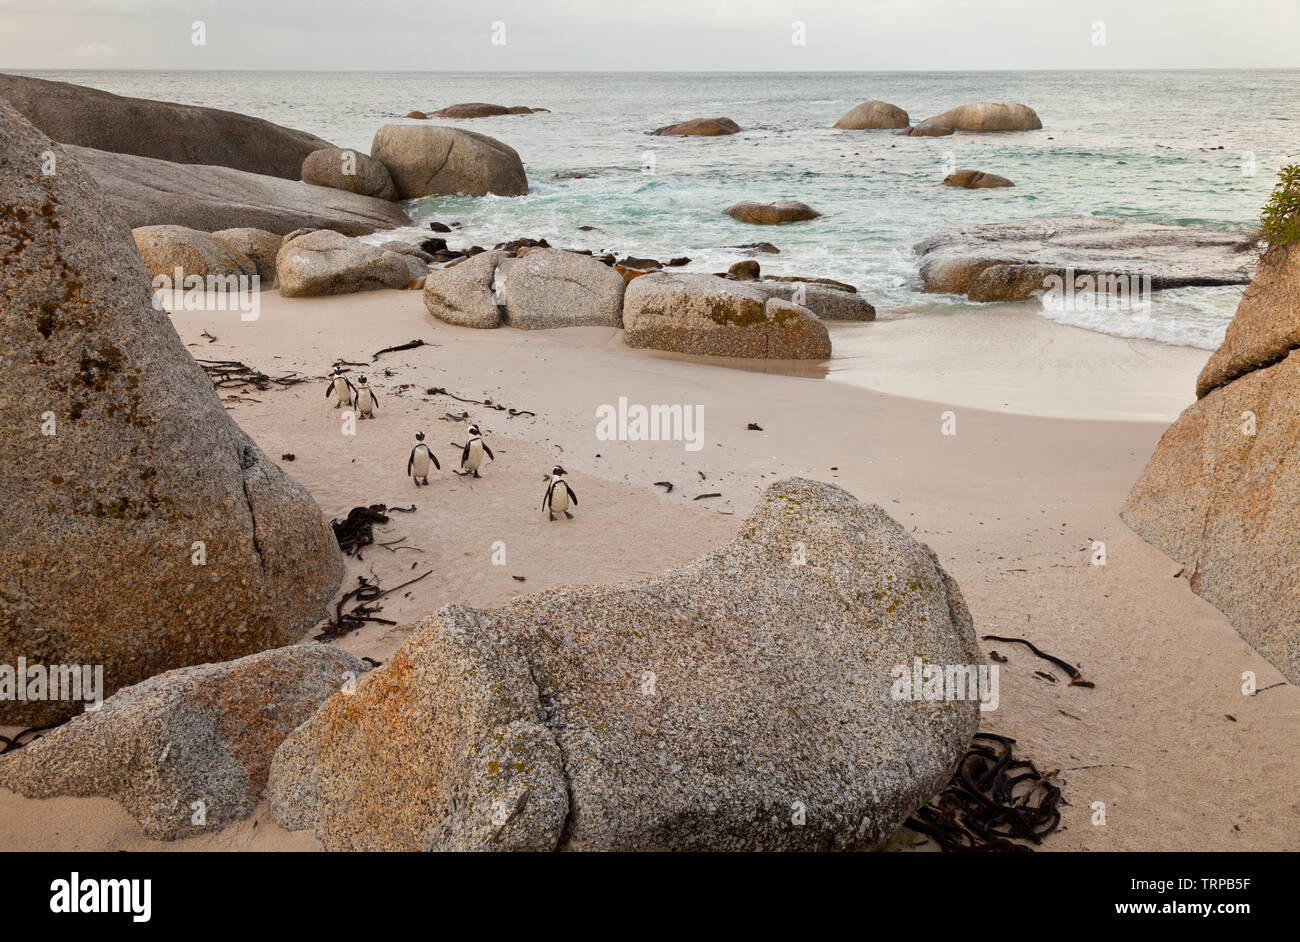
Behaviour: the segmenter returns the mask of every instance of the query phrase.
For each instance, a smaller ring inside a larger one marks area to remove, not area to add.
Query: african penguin
[[[563,512],[566,518],[572,519],[573,515],[567,509],[570,503],[575,507],[579,504],[576,495],[563,478],[566,472],[562,467],[557,465],[552,469],[550,482],[543,498],[542,509],[547,510],[549,519],[555,521],[555,512]]]
[[[416,443],[412,449],[408,461],[407,474],[411,476],[417,486],[427,486],[430,462],[435,469],[440,470],[440,463],[429,447],[424,441],[424,432],[416,432]]]
[[[373,418],[378,401],[377,393],[369,386],[366,375],[361,375],[358,379],[358,384],[355,390],[354,403],[359,418]]]
[[[462,474],[472,473],[477,478],[481,477],[478,471],[485,453],[489,460],[495,460],[494,455],[483,439],[479,427],[473,423],[468,430],[469,437],[463,449],[461,462]]]
[[[340,367],[335,367],[329,381],[325,395],[327,399],[332,395],[336,396],[335,410],[345,405],[350,406],[354,403],[356,389]]]

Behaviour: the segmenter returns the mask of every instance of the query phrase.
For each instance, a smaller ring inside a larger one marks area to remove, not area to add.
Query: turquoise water
[[[313,132],[342,146],[368,150],[375,129],[405,113],[467,100],[550,108],[552,113],[451,122],[499,138],[519,150],[533,191],[523,198],[428,198],[409,208],[416,220],[462,221],[461,239],[486,245],[518,236],[544,237],[557,246],[658,257],[691,256],[694,270],[720,270],[741,256],[726,246],[757,241],[774,242],[782,254],[759,257],[766,273],[829,276],[856,284],[882,311],[923,316],[970,301],[922,294],[911,245],[944,227],[1068,214],[1128,217],[1191,225],[1250,227],[1282,163],[1300,158],[1300,70],[1271,71],[920,73],[395,73],[31,72],[126,94],[233,109]],[[1043,312],[1045,316],[1101,331],[1210,348],[1216,346],[1240,296],[1235,287],[1157,292],[1151,314]],[[968,101],[1021,101],[1038,111],[1044,130],[1017,134],[903,138],[888,132],[837,131],[830,127],[850,106],[875,97],[907,109],[914,122]],[[777,228],[734,222],[721,211],[740,199],[798,198],[825,213],[822,219]],[[705,139],[647,137],[646,130],[696,116],[730,116],[746,130],[736,136]],[[952,167],[970,167],[1007,176],[1015,189],[967,192],[939,185]],[[587,172],[587,179],[554,179],[565,171]]]

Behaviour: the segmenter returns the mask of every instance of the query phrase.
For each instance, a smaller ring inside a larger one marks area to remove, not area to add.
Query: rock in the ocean
[[[256,264],[245,255],[207,233],[179,226],[152,226],[135,229],[132,233],[146,271],[151,279],[164,275],[177,290],[184,288],[185,279],[190,276],[206,277],[249,276],[258,274]]]
[[[740,282],[710,275],[654,272],[635,279],[626,288],[623,309],[624,341],[630,346],[701,355],[754,358],[829,359],[831,347],[827,329],[812,312],[768,295],[761,283]]]
[[[715,136],[735,134],[742,130],[738,124],[729,118],[722,117],[718,118],[697,118],[662,127],[650,132],[653,136]]]
[[[1150,277],[1151,291],[1174,287],[1242,284],[1249,281],[1249,260],[1244,251],[1252,244],[1249,234],[1233,230],[1214,230],[1148,222],[1087,217],[1062,217],[1021,222],[986,224],[945,231],[914,245],[926,292],[971,294],[984,271],[995,266],[1034,266],[1059,280],[1088,275],[1097,279]],[[1027,297],[1025,280],[1012,271],[987,280],[980,291],[982,301],[1002,299],[993,289],[1001,282],[1016,287],[1006,298]]]
[[[278,288],[283,297],[305,297],[340,294],[385,288],[401,289],[407,287],[413,279],[407,256],[356,240],[330,230],[318,230],[285,242],[277,257]]]
[[[118,691],[96,711],[84,713],[0,761],[0,785],[28,798],[103,797],[120,802],[151,838],[170,840],[217,830],[251,814],[264,789],[275,750],[284,738],[336,693],[353,687],[369,666],[352,655],[332,647],[314,643],[276,649],[225,662],[175,669]]]
[[[591,256],[545,248],[532,248],[527,255],[510,266],[503,279],[506,323],[512,327],[528,329],[580,326],[622,327],[621,313],[625,282],[621,274]]]
[[[759,263],[753,259],[747,259],[735,263],[730,266],[727,275],[738,280],[756,280],[760,278],[761,269]]]
[[[525,106],[505,106],[483,103],[463,103],[447,106],[433,113],[435,117],[457,119],[466,119],[510,115],[525,115],[534,113],[536,109]]]
[[[369,673],[352,696],[336,696],[284,741],[275,755],[268,788],[273,817],[287,829],[311,829],[333,850],[844,850],[878,847],[912,811],[943,788],[978,726],[978,705],[972,699],[903,699],[895,680],[919,667],[964,673],[984,663],[961,592],[930,551],[883,511],[830,484],[790,478],[770,487],[735,538],[714,553],[650,580],[630,584],[558,587],[484,611],[449,605],[424,623],[385,666]]]
[[[1300,496],[1300,344],[1287,340],[1287,329],[1295,324],[1295,302],[1300,290],[1300,268],[1283,250],[1275,249],[1260,262],[1259,275],[1244,294],[1224,342],[1198,381],[1201,398],[1184,412],[1164,434],[1124,506],[1121,516],[1139,535],[1185,566],[1193,590],[1224,612],[1243,637],[1295,685],[1300,679]],[[1300,248],[1291,248],[1289,256],[1300,256]]]
[[[515,196],[528,194],[528,185],[522,162],[514,148],[486,135],[453,127],[416,125],[385,125],[378,130],[372,144],[371,155],[387,167],[401,199],[411,199],[431,195],[488,195]]]
[[[262,288],[270,288],[275,284],[276,276],[275,261],[283,241],[283,236],[268,231],[254,228],[231,228],[210,233],[213,239],[234,251],[242,254],[255,263],[260,279]]]
[[[1215,389],[1251,371],[1278,362],[1300,346],[1300,243],[1271,249],[1261,257],[1253,283],[1244,293],[1222,344],[1205,365],[1197,381],[1197,395],[1202,398]]]
[[[0,307],[0,354],[6,380],[0,388],[0,424],[9,431],[0,478],[8,509],[0,523],[0,664],[102,665],[106,694],[172,668],[228,659],[297,641],[319,620],[342,579],[343,563],[334,535],[308,492],[284,474],[231,420],[207,376],[180,341],[167,315],[153,307],[151,286],[130,231],[84,167],[9,108],[0,103],[0,256],[5,257],[6,299]],[[0,699],[0,725],[34,725],[68,718],[82,710],[78,701]],[[54,151],[59,172],[43,175],[41,154]]]
[[[891,104],[876,99],[858,104],[837,121],[833,128],[858,130],[863,129],[892,129],[907,128],[909,124],[909,117],[906,111]]]
[[[971,169],[961,169],[945,177],[942,183],[947,186],[970,188],[991,188],[1014,187],[1014,183],[1006,178],[993,174]]]
[[[387,168],[379,161],[366,154],[346,149],[330,148],[314,151],[304,161],[302,167],[302,179],[305,183],[332,188],[385,200],[396,199],[397,193]]]
[[[936,118],[929,118],[912,127],[903,129],[897,133],[901,136],[934,137],[948,136],[954,134],[954,129]]]
[[[180,225],[206,232],[232,228],[256,228],[282,234],[304,227],[330,228],[351,236],[410,225],[411,220],[396,203],[328,187],[323,187],[223,167],[190,165],[70,146],[64,149],[89,171],[133,228],[155,225]]]
[[[425,112],[416,110],[407,113],[404,117],[410,119],[423,120],[427,120],[429,116]]]
[[[763,204],[752,201],[744,201],[734,204],[726,210],[726,214],[739,221],[754,224],[779,224],[809,220],[819,218],[822,214],[801,202],[794,200],[780,200],[769,204]]]
[[[459,326],[490,329],[500,325],[501,313],[494,300],[494,281],[498,264],[507,254],[501,251],[484,251],[453,265],[429,270],[424,286],[423,299],[426,309],[436,319]]]
[[[765,295],[792,302],[810,311],[823,321],[873,321],[876,317],[876,311],[873,305],[857,293],[812,282],[764,281],[757,286]]]
[[[1022,104],[987,102],[980,102],[958,106],[924,122],[960,131],[979,132],[1020,131],[1038,130],[1042,128],[1041,121],[1034,110]]]
[[[211,108],[120,96],[93,88],[37,78],[0,74],[0,100],[5,100],[44,134],[60,143],[183,164],[210,165],[297,181],[303,160],[313,151],[333,146],[321,138],[246,115]]]

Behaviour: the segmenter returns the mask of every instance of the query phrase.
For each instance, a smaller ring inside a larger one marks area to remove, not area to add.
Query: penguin
[[[434,468],[440,470],[440,463],[429,447],[424,441],[424,432],[416,432],[416,443],[412,449],[408,461],[407,474],[411,476],[417,486],[428,486],[428,479],[429,468],[431,461]]]
[[[485,453],[489,460],[495,461],[494,455],[483,439],[479,427],[473,423],[468,430],[469,437],[463,449],[461,462],[462,474],[472,473],[475,478],[481,478],[478,469]]]
[[[356,389],[340,367],[335,367],[329,381],[325,395],[327,399],[332,395],[336,396],[335,410],[345,405],[351,406],[355,400],[356,394]]]
[[[557,465],[552,469],[550,482],[543,498],[542,509],[548,511],[548,516],[551,521],[555,520],[555,512],[562,512],[569,520],[574,516],[567,509],[570,501],[575,508],[578,504],[576,495],[563,478],[566,472],[562,467]]]
[[[378,397],[374,390],[369,386],[365,374],[358,377],[358,384],[355,390],[353,400],[359,419],[374,418],[374,411],[378,403]]]

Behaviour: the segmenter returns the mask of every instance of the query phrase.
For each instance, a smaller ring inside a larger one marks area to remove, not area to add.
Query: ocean
[[[425,198],[408,208],[421,231],[431,219],[464,224],[458,238],[485,245],[527,235],[564,247],[661,258],[690,256],[690,270],[719,271],[742,256],[728,246],[764,240],[778,245],[781,254],[758,256],[765,273],[830,277],[855,284],[883,313],[916,317],[972,305],[967,299],[923,294],[911,245],[935,231],[953,226],[1077,214],[1245,229],[1253,226],[1281,165],[1300,158],[1300,70],[915,73],[486,73],[41,71],[27,73],[126,94],[231,109],[315,133],[339,145],[368,151],[374,130],[406,113],[468,101],[549,108],[550,113],[447,122],[497,137],[520,151],[532,192],[521,198]],[[1045,317],[1106,333],[1211,349],[1219,344],[1241,294],[1237,287],[1157,291],[1150,312],[1038,310]],[[878,98],[907,109],[914,122],[962,103],[985,100],[1022,102],[1038,111],[1042,132],[905,139],[887,131],[839,131],[830,127],[854,103]],[[735,223],[722,210],[738,200],[800,199],[825,214],[821,220],[779,227]],[[655,138],[645,132],[679,119],[730,116],[746,130],[738,135],[714,138]],[[969,192],[939,185],[952,167],[971,167],[1011,178],[1015,188]]]

